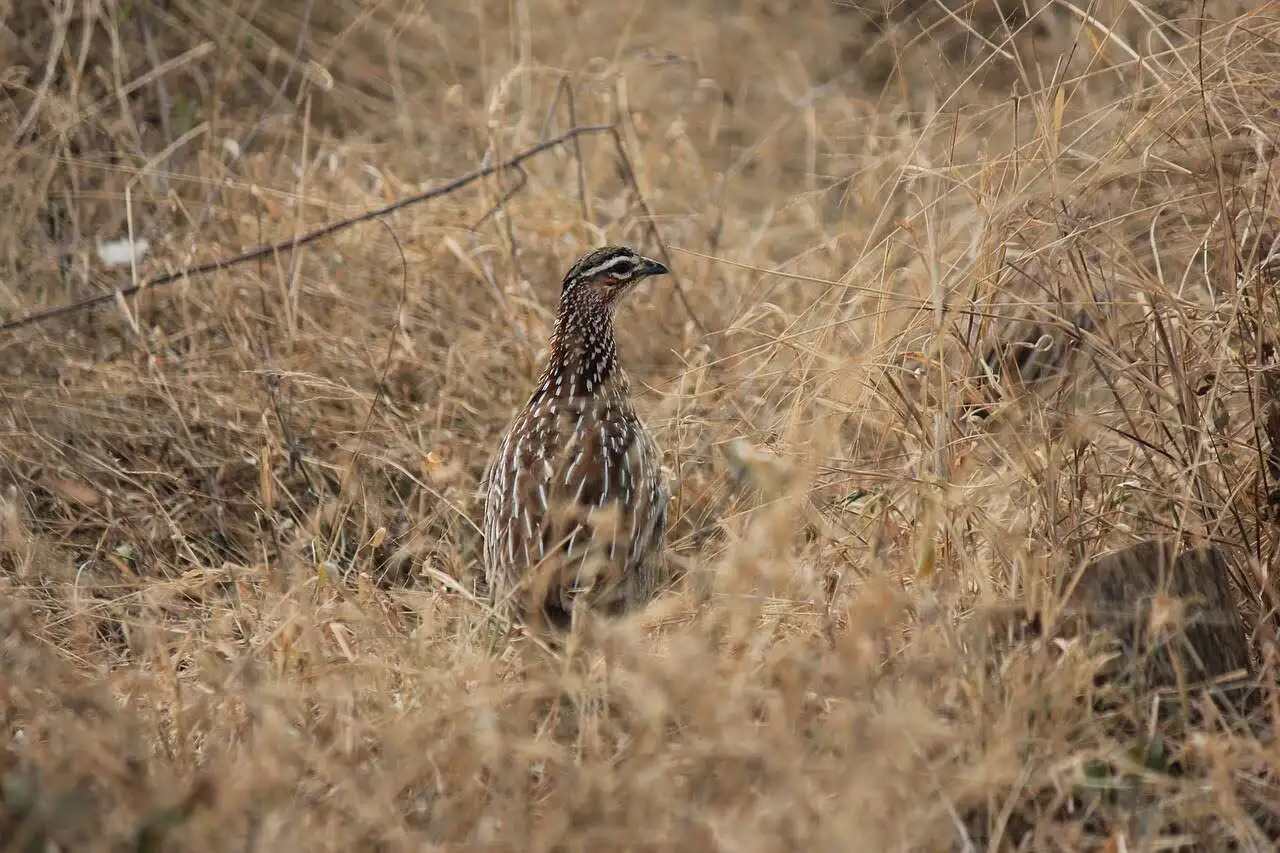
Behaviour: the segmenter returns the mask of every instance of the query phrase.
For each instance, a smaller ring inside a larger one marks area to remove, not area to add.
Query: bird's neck
[[[626,381],[618,366],[618,354],[611,313],[606,306],[571,306],[562,306],[551,339],[547,358],[535,398],[577,399],[598,396],[604,388]]]

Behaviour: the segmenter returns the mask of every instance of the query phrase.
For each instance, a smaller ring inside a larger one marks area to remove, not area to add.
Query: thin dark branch
[[[517,175],[517,183],[512,187],[504,192],[498,201],[470,226],[469,230],[476,231],[499,212],[503,210],[506,204],[525,187],[528,181],[528,175],[522,166],[517,165],[513,167]]]
[[[618,126],[609,126],[608,131],[613,138],[619,163],[623,178],[630,186],[635,194],[636,202],[641,209],[647,230],[661,253],[662,259],[669,269],[676,292],[686,312],[698,330],[705,335],[709,334],[708,330],[694,311],[689,303],[679,276],[658,230],[652,210],[638,183]]]
[[[533,146],[502,162],[482,167],[452,180],[441,186],[419,193],[378,209],[350,218],[332,222],[299,236],[258,247],[230,258],[212,261],[153,278],[139,284],[113,290],[74,303],[40,311],[0,324],[0,333],[13,331],[137,294],[143,290],[157,288],[194,276],[228,269],[241,264],[279,253],[295,250],[358,224],[378,219],[428,200],[450,194],[490,175],[514,168],[546,151],[584,135],[611,134],[617,143],[622,144],[612,125],[589,125],[569,129],[564,133]]]
[[[545,139],[551,131],[561,99],[566,102],[568,115],[568,126],[573,127],[577,125],[576,109],[572,84],[571,75],[566,73],[560,77],[550,106],[544,118],[539,139]],[[591,222],[592,218],[587,196],[586,173],[579,140],[575,139],[572,146],[577,165],[579,198],[583,222]]]
[[[582,154],[580,140],[575,139],[572,144],[577,165],[579,198],[583,220],[587,222],[591,222],[591,213],[587,193],[587,178],[585,164]],[[577,116],[573,90],[568,82],[568,75],[561,80],[567,103],[569,126],[577,126]]]

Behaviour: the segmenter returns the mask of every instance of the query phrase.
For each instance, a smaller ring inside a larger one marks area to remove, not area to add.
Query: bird
[[[485,581],[496,610],[521,617],[525,624],[561,632],[571,628],[575,610],[584,600],[591,608],[616,616],[640,608],[656,595],[659,583],[658,564],[666,530],[670,495],[659,449],[632,405],[628,378],[620,363],[613,320],[619,302],[642,280],[670,272],[667,266],[626,246],[608,245],[582,254],[563,276],[556,319],[537,385],[509,423],[483,477],[485,498],[483,560]]]

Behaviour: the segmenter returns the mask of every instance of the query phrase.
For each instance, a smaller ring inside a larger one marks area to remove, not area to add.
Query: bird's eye
[[[619,282],[624,282],[634,278],[639,270],[639,262],[635,257],[626,255],[618,255],[598,265],[589,273],[590,277],[601,276],[607,276]]]
[[[637,263],[632,258],[622,258],[617,260],[608,272],[615,278],[621,280],[628,279],[634,276],[637,270]]]

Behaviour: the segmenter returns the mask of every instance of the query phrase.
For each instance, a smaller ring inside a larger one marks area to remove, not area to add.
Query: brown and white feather
[[[669,496],[657,446],[632,406],[628,380],[619,363],[612,314],[619,298],[639,279],[667,271],[663,266],[622,247],[606,247],[583,256],[566,274],[556,323],[546,363],[536,389],[508,427],[486,474],[484,566],[490,592],[500,607],[511,606],[564,628],[575,602],[585,597],[594,605],[615,613],[634,609],[653,597],[659,585],[658,557],[666,527]]]

